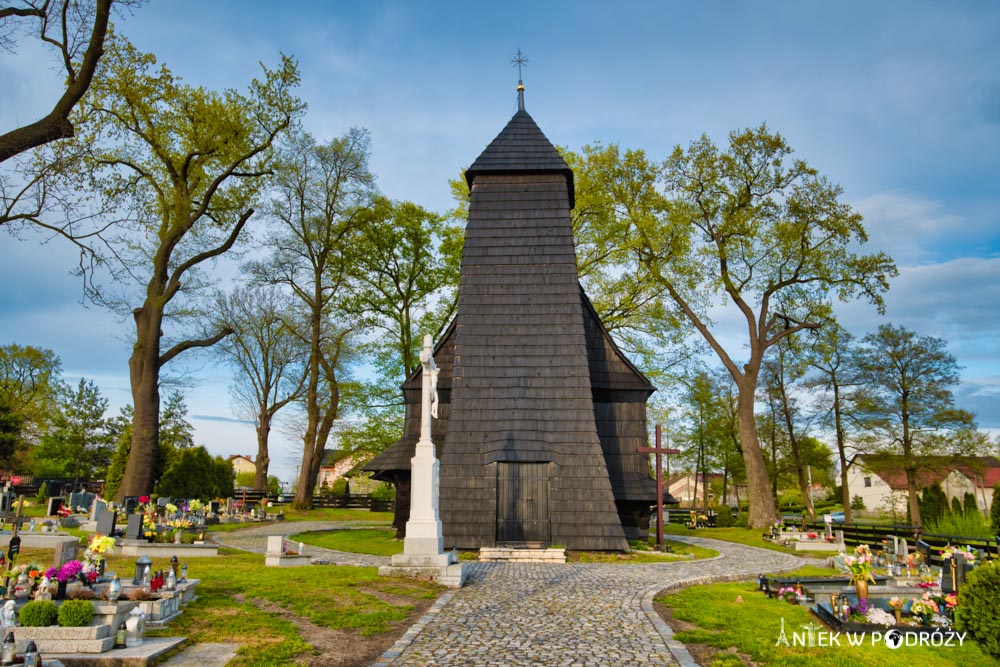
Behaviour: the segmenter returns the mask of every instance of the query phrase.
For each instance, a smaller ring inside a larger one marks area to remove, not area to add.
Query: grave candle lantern
[[[135,572],[133,580],[133,584],[137,586],[142,585],[149,579],[152,562],[148,556],[142,556],[136,560],[135,567]]]

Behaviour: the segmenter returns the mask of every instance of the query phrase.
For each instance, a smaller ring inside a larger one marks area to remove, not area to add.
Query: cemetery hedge
[[[995,658],[1000,659],[1000,617],[997,606],[1000,601],[1000,563],[987,563],[975,568],[968,574],[965,585],[960,589],[959,602],[956,608],[956,626],[961,631],[968,631],[982,647],[985,651]]]
[[[18,614],[18,620],[21,625],[28,627],[47,627],[56,623],[59,615],[59,611],[56,604],[50,600],[33,600],[25,604]]]
[[[71,599],[63,602],[60,606],[58,612],[58,624],[63,627],[80,627],[87,626],[93,618],[94,614],[94,610],[90,601],[85,599]]]

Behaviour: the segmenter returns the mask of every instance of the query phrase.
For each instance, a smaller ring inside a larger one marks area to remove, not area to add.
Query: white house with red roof
[[[994,485],[1000,482],[1000,459],[990,456],[974,457],[955,457],[948,459],[936,457],[917,472],[917,486],[920,491],[936,482],[940,483],[947,499],[957,498],[962,503],[966,493],[973,492],[978,508],[985,513],[990,511]],[[867,510],[887,510],[893,503],[898,511],[906,512],[907,488],[903,457],[882,455],[870,457],[859,455],[854,457],[848,470],[847,480],[851,498],[861,496]]]

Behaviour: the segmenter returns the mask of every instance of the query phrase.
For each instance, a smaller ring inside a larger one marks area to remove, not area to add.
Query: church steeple
[[[518,83],[517,87],[518,95],[518,111],[525,111],[524,96],[524,91],[525,89],[522,78],[522,67],[526,65],[528,61],[527,57],[523,55],[520,49],[518,48],[517,53],[511,62],[518,68]]]

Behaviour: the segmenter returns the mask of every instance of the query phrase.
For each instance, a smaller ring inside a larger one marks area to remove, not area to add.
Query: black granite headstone
[[[102,508],[97,511],[96,516],[96,532],[101,535],[106,536],[110,536],[114,531],[117,517],[117,513]]]
[[[139,504],[139,500],[137,496],[125,496],[123,500],[123,505],[126,515],[130,515],[134,513]]]
[[[142,529],[142,515],[138,514],[129,514],[128,516],[125,534],[125,539],[132,540],[141,539]]]

